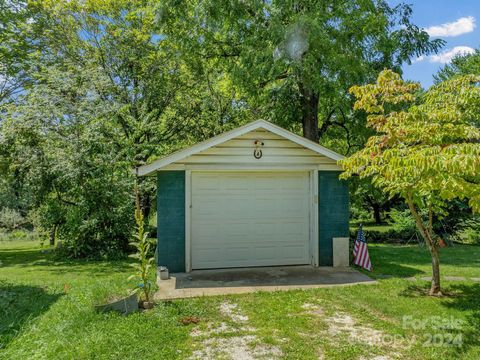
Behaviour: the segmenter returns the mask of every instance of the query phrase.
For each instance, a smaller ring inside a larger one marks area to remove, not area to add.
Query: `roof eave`
[[[241,136],[251,131],[262,128],[284,137],[309,149],[336,161],[343,159],[343,156],[312,141],[291,132],[264,120],[258,120],[243,126],[221,134],[217,136],[196,144],[190,147],[171,154],[154,161],[150,164],[143,165],[135,170],[137,176],[146,176],[155,172],[164,167],[189,156],[230,140],[233,138]]]

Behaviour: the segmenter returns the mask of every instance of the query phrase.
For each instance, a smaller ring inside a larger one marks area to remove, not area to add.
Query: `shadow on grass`
[[[422,283],[418,285],[411,285],[407,287],[402,291],[399,294],[400,296],[414,298],[424,298],[430,296],[429,294],[430,286],[430,282],[422,281]],[[452,296],[449,294],[445,294],[444,296],[445,298],[449,298]]]
[[[378,279],[387,278],[408,278],[413,277],[420,274],[424,274],[425,273],[421,270],[413,267],[401,265],[393,262],[389,263],[383,261],[378,268],[374,268],[374,272],[370,273],[370,272],[361,271],[371,277]]]
[[[1,280],[0,281],[0,349],[5,348],[17,335],[21,330],[23,326],[27,324],[48,310],[50,306],[58,300],[64,294],[58,293],[48,293],[45,288],[23,285],[13,285]]]
[[[374,265],[378,265],[374,271],[380,274],[391,275],[394,277],[408,277],[424,273],[430,275],[431,260],[431,256],[428,249],[416,246],[386,245],[374,246],[369,247],[370,256]],[[477,268],[480,264],[480,246],[457,245],[454,247],[444,248],[440,249],[440,262],[442,266],[446,265],[458,268]]]
[[[78,259],[80,260],[69,260],[71,259],[61,260],[57,259],[52,251],[44,250],[40,248],[36,249],[29,248],[25,249],[19,248],[20,249],[11,248],[7,249],[0,249],[0,268],[17,267],[51,267],[47,270],[53,274],[61,274],[70,272],[83,273],[94,273],[97,275],[110,275],[114,272],[123,272],[130,269],[129,260],[106,261]]]
[[[460,353],[464,353],[470,348],[480,346],[480,301],[480,284],[452,284],[447,289],[456,295],[442,302],[445,307],[452,308],[463,312],[467,312],[466,321],[461,328],[460,331],[462,335],[462,346],[456,349]]]
[[[453,347],[460,357],[471,348],[480,346],[480,338],[478,334],[480,334],[480,284],[451,284],[443,288],[445,295],[438,298],[433,298],[439,300],[442,306],[460,311],[465,314],[461,319],[452,319],[456,321],[460,320],[461,324],[456,328],[445,329],[445,333],[461,336],[461,345]],[[430,282],[425,282],[424,284],[412,285],[408,287],[399,294],[402,296],[414,298],[429,297]],[[439,312],[438,316],[442,317],[443,314]]]

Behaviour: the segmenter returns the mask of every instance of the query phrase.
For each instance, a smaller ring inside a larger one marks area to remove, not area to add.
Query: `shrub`
[[[109,171],[102,172],[94,172],[85,178],[82,186],[74,187],[68,199],[69,203],[65,203],[65,199],[60,199],[54,195],[50,203],[45,202],[45,206],[40,215],[41,227],[51,233],[52,226],[58,224],[58,238],[62,245],[57,254],[60,258],[118,259],[124,258],[131,249],[128,243],[134,222],[131,215],[134,209],[131,193],[131,180],[125,173]]]
[[[399,231],[393,229],[386,231],[368,230],[364,230],[365,238],[366,236],[367,243],[383,243],[400,244],[404,244],[410,242],[416,242],[415,234],[413,234],[408,231]],[[350,231],[350,236],[352,240],[356,239],[357,235],[357,230]]]
[[[38,240],[38,236],[37,232],[22,229],[18,229],[11,231],[9,231],[5,229],[0,228],[0,241],[29,241]]]
[[[121,207],[115,204],[110,207],[99,207],[95,209],[93,205],[88,207],[71,207],[66,210],[66,221],[59,229],[59,237],[62,241],[62,246],[59,253],[62,257],[104,259],[115,259],[124,258],[126,254],[128,245],[128,238],[131,222],[128,216],[129,206]]]
[[[359,223],[362,222],[368,222],[372,220],[372,216],[371,215],[368,211],[361,207],[357,206],[353,203],[350,209],[350,211],[351,219]]]
[[[25,220],[19,212],[14,209],[8,208],[4,208],[0,210],[0,227],[4,227],[8,230],[14,230],[21,226],[24,222]]]
[[[460,242],[466,244],[480,244],[480,217],[474,218],[462,221],[458,228],[456,232],[457,237]]]
[[[416,226],[415,221],[408,209],[402,210],[392,209],[389,213],[390,220],[389,222],[392,226],[392,228],[395,233],[402,234],[402,237],[406,237],[410,238],[415,234],[416,230]]]

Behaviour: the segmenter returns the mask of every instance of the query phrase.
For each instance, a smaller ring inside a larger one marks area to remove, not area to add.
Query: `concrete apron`
[[[376,281],[357,271],[346,267],[341,268],[302,266],[285,266],[279,267],[238,268],[230,269],[202,270],[195,270],[190,273],[173,273],[168,280],[156,280],[160,290],[153,297],[157,300],[175,299],[206,296],[248,293],[259,291],[275,291],[299,289],[305,289],[362,284],[376,284]]]

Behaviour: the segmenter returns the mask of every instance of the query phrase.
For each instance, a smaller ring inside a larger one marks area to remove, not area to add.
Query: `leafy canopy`
[[[467,198],[473,210],[480,211],[480,130],[479,126],[480,104],[480,76],[472,75],[457,77],[434,86],[422,95],[419,91],[420,84],[403,81],[399,75],[389,70],[381,72],[375,84],[352,87],[350,91],[357,98],[355,110],[365,110],[368,114],[368,126],[374,128],[377,134],[369,138],[364,148],[341,162],[344,169],[343,179],[357,174],[362,178],[371,177],[374,184],[392,195],[397,194],[405,198],[412,197],[417,205],[427,204],[439,210],[446,200]]]
[[[340,133],[332,134],[331,139],[345,138],[345,133],[356,133],[351,139],[358,139],[358,132],[362,131],[364,123],[359,124],[351,115],[351,98],[347,92],[351,86],[373,80],[384,67],[400,69],[402,64],[417,56],[437,51],[444,43],[439,39],[431,40],[426,32],[421,30],[411,22],[412,7],[402,3],[393,7],[383,0],[364,0],[334,1],[330,0],[222,1],[215,0],[193,1],[178,7],[176,0],[172,0],[161,7],[161,21],[171,25],[165,28],[167,38],[176,38],[190,66],[209,72],[207,64],[229,75],[240,92],[247,107],[258,117],[269,119],[291,130],[298,131],[302,125],[304,136],[316,141],[330,129],[340,129]],[[347,151],[355,144],[348,141]]]
[[[0,1],[0,17],[8,25],[0,33],[0,189],[0,208],[13,209],[46,232],[57,234],[63,245],[62,250],[67,255],[78,257],[116,257],[129,250],[128,241],[133,224],[132,169],[156,157],[236,126],[237,119],[248,120],[243,109],[230,107],[234,94],[228,90],[223,91],[214,71],[209,76],[210,83],[203,77],[194,75],[178,52],[178,45],[162,35],[164,24],[157,20],[157,3],[152,1],[131,2],[122,0],[100,1],[67,1],[35,0],[18,3]],[[139,181],[142,208],[147,221],[155,198],[153,178]],[[8,92],[2,91],[7,80],[10,87]]]
[[[480,49],[476,49],[475,53],[469,54],[464,54],[458,55],[452,59],[451,63],[444,66],[434,77],[436,83],[447,80],[455,76],[458,76],[472,74],[480,74]]]

